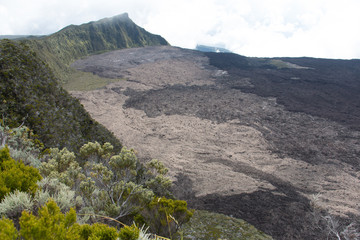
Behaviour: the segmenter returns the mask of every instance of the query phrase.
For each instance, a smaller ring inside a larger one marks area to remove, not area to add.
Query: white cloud
[[[222,46],[243,55],[268,57],[277,56],[304,56],[338,58],[360,58],[360,16],[357,12],[360,7],[360,2],[356,0],[345,0],[341,1],[331,0],[271,0],[188,0],[177,1],[165,0],[106,0],[100,1],[96,0],[36,0],[32,1],[18,0],[0,0],[0,34],[48,34],[56,31],[70,24],[78,24],[106,17],[110,17],[124,12],[128,12],[133,21],[151,32],[162,35],[173,45],[189,48],[194,48],[197,43]]]

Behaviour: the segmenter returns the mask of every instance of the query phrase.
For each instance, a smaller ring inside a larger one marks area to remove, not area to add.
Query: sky
[[[346,59],[360,58],[360,0],[31,0],[0,0],[0,35],[40,35],[53,33],[70,24],[80,24],[93,21],[127,12],[134,22],[148,31],[163,36],[171,45],[186,48],[195,48],[197,44],[222,47],[242,55],[256,57],[312,57]]]

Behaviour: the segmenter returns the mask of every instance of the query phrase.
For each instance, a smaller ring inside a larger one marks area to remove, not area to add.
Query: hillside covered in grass
[[[144,29],[138,26],[129,18],[127,12],[110,18],[106,18],[101,20],[80,25],[71,25],[51,35],[42,37],[35,39],[26,39],[22,40],[36,52],[42,60],[46,62],[54,72],[55,76],[63,82],[71,80],[74,70],[69,68],[70,63],[85,56],[92,54],[119,49],[128,48],[159,45],[169,45],[165,39],[158,35],[151,34]]]
[[[46,64],[40,60],[36,53],[23,43],[7,40],[1,40],[0,43],[0,110],[4,124],[14,128],[24,124],[35,132],[46,147],[56,147],[61,148],[66,147],[71,150],[76,151],[84,144],[90,141],[106,142],[111,142],[118,149],[122,148],[120,142],[104,127],[92,119],[80,103],[66,92],[60,85],[52,72]]]

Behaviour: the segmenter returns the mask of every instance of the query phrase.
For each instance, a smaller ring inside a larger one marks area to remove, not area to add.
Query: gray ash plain
[[[164,162],[174,180],[174,192],[177,197],[187,200],[190,206],[231,215],[245,220],[277,239],[326,239],[326,228],[315,221],[310,200],[313,195],[319,194],[318,203],[324,212],[330,212],[343,223],[359,220],[360,184],[360,134],[359,130],[360,102],[358,95],[360,91],[360,60],[332,60],[305,58],[289,58],[267,59],[250,58],[228,53],[205,53],[166,46],[135,49],[126,49],[93,56],[74,62],[73,67],[104,77],[127,79],[109,85],[102,89],[86,92],[72,92],[82,103],[94,118],[112,131],[125,145],[135,148],[142,159],[156,158]]]

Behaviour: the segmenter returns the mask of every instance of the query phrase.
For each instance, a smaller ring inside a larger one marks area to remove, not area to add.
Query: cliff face
[[[72,71],[68,65],[75,60],[88,55],[96,53],[119,49],[137,47],[160,45],[168,45],[167,41],[159,35],[155,35],[148,32],[144,29],[136,25],[126,13],[110,18],[106,18],[101,20],[80,25],[71,25],[51,35],[39,39],[31,40],[22,40],[27,44],[31,46],[38,54],[50,67],[58,78],[64,82],[68,81]]]
[[[24,124],[35,132],[46,147],[57,147],[61,148],[66,147],[70,150],[77,151],[84,144],[90,141],[111,142],[117,149],[121,148],[121,144],[109,131],[92,119],[79,102],[68,94],[60,85],[52,72],[37,56],[29,47],[19,42],[8,40],[0,40],[0,113],[5,124],[11,127],[17,127]]]

